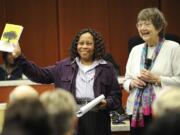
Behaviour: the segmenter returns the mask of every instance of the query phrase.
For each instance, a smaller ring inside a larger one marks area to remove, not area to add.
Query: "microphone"
[[[147,58],[145,61],[144,67],[146,67],[144,68],[148,70],[150,67],[152,63],[152,59]]]
[[[147,58],[145,59],[144,68],[148,70],[150,67],[152,63],[152,59]],[[145,90],[143,89],[147,86],[144,86],[144,88],[139,88],[143,90]],[[148,82],[145,83],[148,84]]]

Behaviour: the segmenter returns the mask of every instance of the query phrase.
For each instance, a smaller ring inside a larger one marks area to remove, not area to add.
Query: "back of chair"
[[[174,41],[180,44],[180,38],[176,35],[168,33],[166,34],[165,35],[165,39]]]
[[[143,39],[139,36],[133,36],[135,37],[131,37],[128,41],[128,53],[130,53],[132,48],[137,45],[142,44],[140,43],[144,43]]]

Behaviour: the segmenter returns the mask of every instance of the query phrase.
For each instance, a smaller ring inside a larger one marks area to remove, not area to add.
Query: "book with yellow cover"
[[[14,44],[15,46],[18,42],[21,34],[23,30],[23,27],[19,25],[11,24],[6,24],[3,32],[1,37],[0,44],[0,51],[11,52],[12,52],[14,47],[13,46]]]

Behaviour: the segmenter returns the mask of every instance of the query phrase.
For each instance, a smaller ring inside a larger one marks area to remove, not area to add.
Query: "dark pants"
[[[130,135],[143,135],[146,130],[146,129],[151,122],[152,122],[152,116],[144,116],[144,125],[146,126],[142,127],[137,127],[135,128],[130,126]],[[130,125],[131,123],[132,114],[130,117]]]
[[[109,112],[105,111],[98,111],[96,112],[94,111],[90,111],[87,113],[79,119],[78,124],[77,135],[111,135],[110,120]]]

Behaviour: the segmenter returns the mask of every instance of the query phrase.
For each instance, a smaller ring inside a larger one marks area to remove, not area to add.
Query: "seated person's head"
[[[39,95],[37,91],[32,87],[28,85],[21,85],[16,87],[15,87],[9,95],[9,102],[11,103],[18,100],[22,99],[31,98],[38,98]]]
[[[48,114],[46,110],[42,104],[39,100],[40,99],[30,98],[26,99],[22,99],[18,100],[17,101],[10,104],[8,104],[7,109],[5,113],[5,116],[3,130],[3,134],[9,133],[7,132],[10,130],[17,130],[24,131],[30,135],[50,135],[51,131],[51,129],[49,125],[48,116]]]
[[[22,74],[23,76],[22,70],[15,62],[15,61],[11,53],[3,52],[2,55],[3,60],[3,64],[0,65],[0,80],[15,80],[22,79]]]
[[[179,135],[180,133],[180,111],[172,110],[169,111],[164,114],[165,115],[160,116],[157,118],[151,123],[150,124],[146,131],[144,135]]]
[[[31,135],[31,134],[27,132],[29,131],[27,131],[21,127],[16,124],[12,124],[12,125],[8,127],[8,130],[4,130],[1,134],[2,135]]]
[[[157,96],[155,101],[154,102],[152,106],[153,112],[153,116],[156,117],[154,118],[159,117],[165,114],[169,111],[173,110],[180,111],[180,88],[176,87],[165,87]]]
[[[11,53],[3,52],[2,54],[3,60],[6,65],[14,65],[14,59]]]
[[[76,114],[75,116],[76,108],[76,104],[73,96],[69,92],[62,89],[56,89],[58,90],[48,91],[44,93],[40,96],[40,99],[44,105],[48,112],[50,116],[50,121],[53,131],[55,135],[72,135],[74,131],[74,129],[76,122]]]

